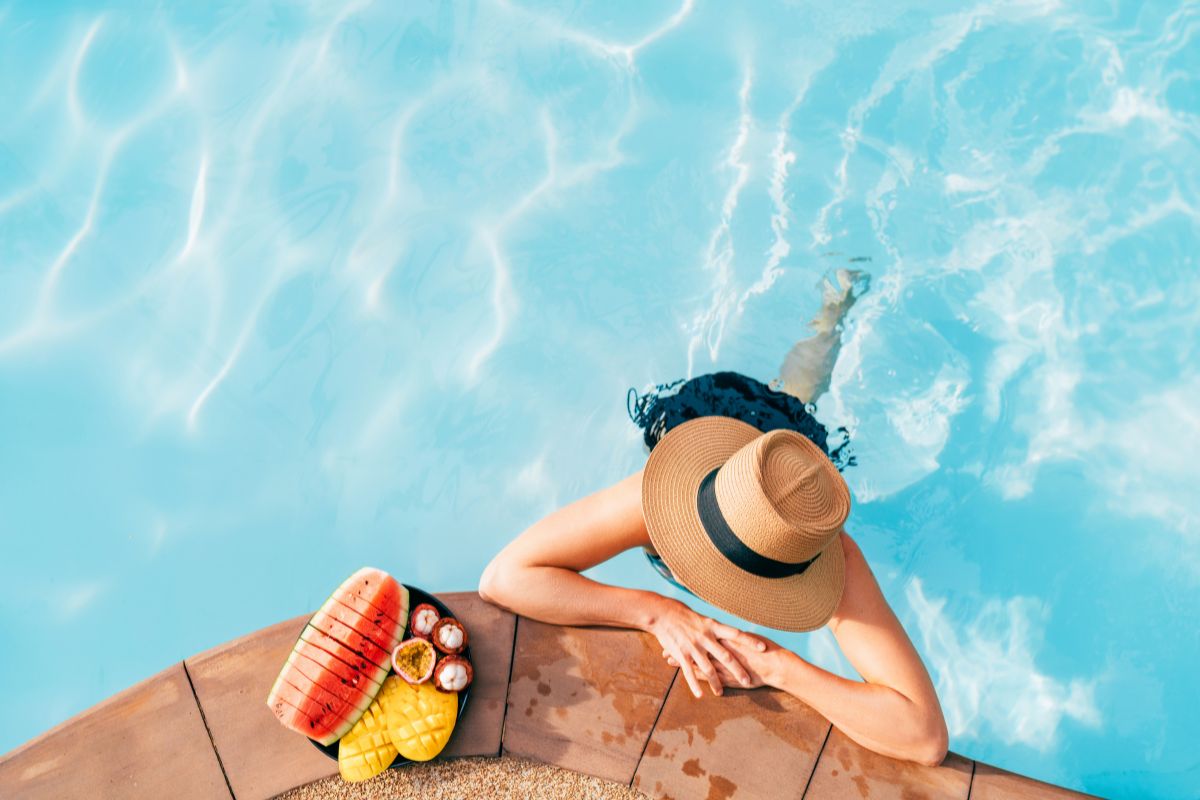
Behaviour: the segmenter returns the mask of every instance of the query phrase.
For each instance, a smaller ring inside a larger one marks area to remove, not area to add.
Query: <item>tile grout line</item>
[[[800,798],[804,800],[811,785],[812,780],[815,775],[821,757],[827,744],[831,734],[833,726],[830,724],[825,737],[818,752],[808,779]]]
[[[231,799],[236,800],[236,796],[233,791],[227,774],[207,720],[185,660],[180,662],[186,677],[211,746]]]
[[[510,661],[506,683],[506,688],[502,712],[501,733],[497,757],[505,756],[505,730],[507,723],[507,717],[508,703],[511,687],[517,639],[517,634],[520,617],[518,614],[513,614],[514,622],[514,627],[512,645],[510,652]]]
[[[668,685],[663,695],[662,701],[655,718],[648,733],[628,784],[631,788],[650,741],[656,729],[658,723],[664,710],[671,691],[679,673],[679,668],[676,668]]]
[[[971,775],[969,780],[968,789],[966,800],[970,800],[971,794],[973,790],[973,784],[976,771],[977,764],[976,760],[972,759],[972,768]]]

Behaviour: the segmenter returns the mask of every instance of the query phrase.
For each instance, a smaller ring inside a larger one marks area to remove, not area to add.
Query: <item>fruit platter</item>
[[[338,762],[340,776],[347,781],[364,781],[389,769],[436,757],[448,742],[468,700],[473,671],[466,628],[440,600],[418,588],[403,584],[382,570],[365,566],[343,581],[306,624],[268,694],[267,704],[282,725],[307,737],[317,747]]]

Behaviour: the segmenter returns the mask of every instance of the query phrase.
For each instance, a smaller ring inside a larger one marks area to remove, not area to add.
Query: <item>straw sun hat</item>
[[[828,622],[841,598],[844,582],[844,556],[839,535],[850,508],[850,495],[844,479],[821,449],[798,431],[781,428],[764,433],[752,425],[727,416],[702,416],[678,424],[665,434],[651,452],[644,467],[641,490],[643,514],[652,545],[677,580],[701,598],[751,622],[786,631],[809,631]]]

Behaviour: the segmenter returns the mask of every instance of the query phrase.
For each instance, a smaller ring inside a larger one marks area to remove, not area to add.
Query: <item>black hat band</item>
[[[751,549],[732,531],[720,509],[715,493],[715,476],[720,469],[719,465],[706,475],[700,483],[697,493],[697,507],[702,524],[708,536],[716,548],[731,562],[746,572],[765,578],[783,578],[801,574],[820,556],[820,552],[809,560],[798,563],[781,562],[764,556]]]

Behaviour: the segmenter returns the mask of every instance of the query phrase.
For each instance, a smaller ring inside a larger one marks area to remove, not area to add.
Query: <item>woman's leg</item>
[[[792,394],[806,404],[812,403],[829,389],[831,375],[840,349],[843,320],[856,301],[869,288],[869,275],[864,271],[841,268],[834,273],[832,281],[828,275],[823,280],[823,306],[808,324],[814,331],[813,335],[796,343],[787,354],[780,369],[780,375],[769,384],[772,389]]]

